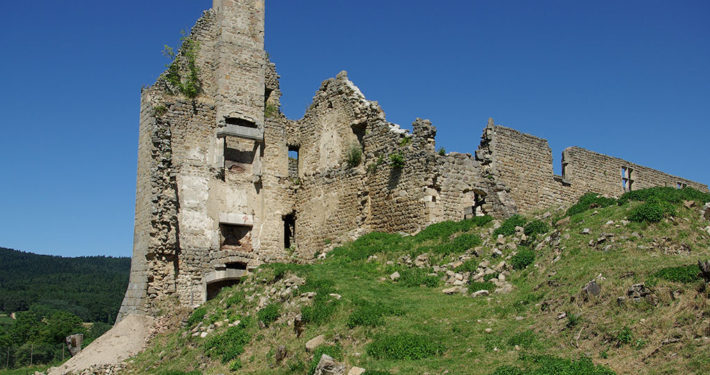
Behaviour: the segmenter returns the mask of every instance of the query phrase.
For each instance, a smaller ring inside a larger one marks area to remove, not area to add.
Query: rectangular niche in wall
[[[252,174],[252,167],[257,149],[257,145],[254,141],[250,140],[233,137],[227,137],[225,141],[224,154],[225,171],[234,174]]]
[[[229,251],[252,252],[252,240],[251,236],[252,226],[220,223],[220,250],[225,251]]]

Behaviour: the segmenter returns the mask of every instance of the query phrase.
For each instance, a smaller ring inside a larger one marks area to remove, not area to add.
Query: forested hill
[[[72,258],[35,254],[0,247],[0,312],[10,313],[18,311],[50,309],[67,311],[75,314],[85,321],[103,322],[112,323],[116,316],[128,283],[130,267],[130,258],[119,258],[102,256],[80,257]]]

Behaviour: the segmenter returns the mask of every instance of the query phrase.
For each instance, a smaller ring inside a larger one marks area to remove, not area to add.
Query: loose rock
[[[325,343],[325,336],[323,335],[319,335],[305,343],[305,348],[307,352],[311,352],[315,350],[316,348],[324,343]]]
[[[345,365],[337,362],[331,357],[325,354],[323,354],[315,370],[314,375],[345,375]]]

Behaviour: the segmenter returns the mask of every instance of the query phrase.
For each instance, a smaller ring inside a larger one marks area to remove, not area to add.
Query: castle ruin
[[[142,89],[134,241],[130,283],[117,320],[129,314],[154,314],[157,302],[166,297],[176,298],[184,307],[198,305],[261,264],[271,262],[307,261],[328,247],[362,233],[376,231],[413,233],[432,223],[485,214],[500,218],[573,202],[589,191],[617,197],[626,191],[656,186],[691,187],[707,192],[708,186],[574,146],[563,151],[561,177],[553,174],[552,153],[546,140],[487,122],[474,155],[458,153],[439,154],[435,148],[436,128],[427,120],[416,119],[411,133],[388,121],[378,104],[367,100],[344,72],[322,83],[303,119],[289,120],[279,112],[280,91],[277,71],[264,52],[264,0],[214,0],[213,8],[204,12],[193,28],[171,66],[152,87]]]

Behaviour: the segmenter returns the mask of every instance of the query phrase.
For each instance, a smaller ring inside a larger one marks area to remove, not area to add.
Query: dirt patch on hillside
[[[75,356],[61,366],[52,368],[46,373],[49,375],[61,375],[75,372],[79,372],[90,367],[111,364],[117,364],[138,353],[145,348],[146,342],[150,335],[152,327],[154,323],[153,318],[145,316],[135,315],[129,315],[102,336],[97,339]]]

